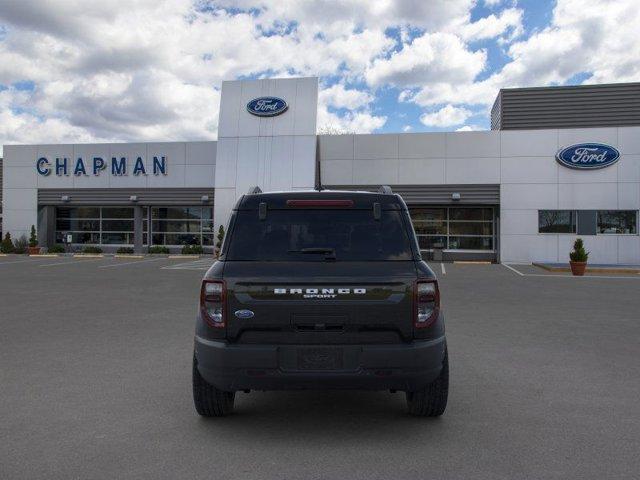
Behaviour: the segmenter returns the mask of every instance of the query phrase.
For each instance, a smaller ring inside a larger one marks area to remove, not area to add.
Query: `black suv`
[[[262,193],[257,189],[239,199],[232,213],[219,258],[207,272],[202,282],[196,327],[193,366],[193,395],[197,412],[204,416],[222,416],[232,411],[235,391],[314,389],[357,389],[405,391],[409,413],[422,416],[440,416],[445,410],[448,392],[448,361],[443,314],[441,310],[438,284],[433,272],[421,258],[415,235],[405,203],[386,186],[377,193],[325,191]]]

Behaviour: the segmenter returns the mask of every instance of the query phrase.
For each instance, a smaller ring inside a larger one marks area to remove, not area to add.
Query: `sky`
[[[223,80],[304,76],[319,76],[318,131],[346,133],[488,130],[490,109],[500,88],[530,86],[640,81],[640,6],[637,0],[132,0],[3,0],[0,4],[0,144],[216,140],[221,84]]]

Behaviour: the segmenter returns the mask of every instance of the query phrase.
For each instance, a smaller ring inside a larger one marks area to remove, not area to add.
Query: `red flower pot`
[[[578,262],[570,261],[570,265],[572,273],[575,276],[583,276],[585,272],[587,264],[587,262]]]

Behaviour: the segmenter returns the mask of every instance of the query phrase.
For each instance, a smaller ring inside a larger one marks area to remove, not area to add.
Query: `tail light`
[[[420,280],[415,283],[414,290],[414,324],[416,328],[425,328],[429,326],[438,318],[440,306],[440,298],[438,284],[436,280]]]
[[[221,328],[225,327],[226,313],[226,287],[224,281],[214,280],[203,280],[201,289],[200,302],[200,308],[203,319],[212,327],[217,328]]]

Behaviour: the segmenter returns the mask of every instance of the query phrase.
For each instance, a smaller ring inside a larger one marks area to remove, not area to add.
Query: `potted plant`
[[[28,254],[31,255],[36,255],[40,254],[40,247],[38,246],[38,242],[36,230],[34,225],[32,225],[31,228],[29,240],[28,250]]]
[[[0,245],[0,251],[5,254],[13,253],[14,251],[14,246],[9,232],[8,231],[5,235],[5,236]]]
[[[14,241],[14,248],[13,253],[19,254],[23,254],[27,253],[28,245],[28,241],[25,235],[21,235],[19,238]]]
[[[577,238],[574,243],[573,250],[570,254],[570,265],[573,276],[583,276],[585,272],[589,253],[585,251],[583,241],[581,238]]]

